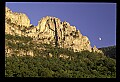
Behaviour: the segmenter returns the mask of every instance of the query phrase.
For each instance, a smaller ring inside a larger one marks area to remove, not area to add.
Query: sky
[[[115,45],[116,45],[116,8],[117,4],[115,3],[99,3],[75,2],[6,2],[6,6],[12,10],[14,12],[18,12],[25,13],[28,17],[33,25],[37,26],[39,20],[44,17],[47,16],[53,16],[59,18],[63,23],[63,21],[67,21],[71,25],[76,27],[81,32],[83,36],[87,36],[90,41],[92,47],[95,45],[97,48],[110,46]]]

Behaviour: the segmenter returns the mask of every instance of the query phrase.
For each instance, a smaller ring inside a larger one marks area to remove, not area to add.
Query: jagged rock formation
[[[77,30],[75,26],[71,26],[68,22],[64,21],[65,22],[61,22],[59,18],[53,17],[48,16],[44,17],[39,21],[37,26],[32,26],[34,25],[30,24],[30,20],[29,19],[25,14],[21,13],[17,13],[13,12],[8,8],[6,6],[5,21],[5,32],[6,34],[17,35],[21,36],[21,35],[25,36],[29,36],[35,39],[33,40],[37,42],[51,44],[58,47],[66,48],[70,48],[74,50],[75,52],[80,51],[87,50],[91,52],[92,50],[97,52],[97,51],[101,53],[96,47],[94,48],[91,47],[89,39],[88,40],[87,36],[83,36],[80,32],[80,30]]]
[[[65,21],[66,22],[61,22],[60,19],[54,17],[50,17],[49,16],[45,17],[41,20],[40,21],[37,27],[41,28],[43,28],[39,30],[45,34],[41,37],[46,38],[50,41],[53,40],[54,42],[52,43],[56,43],[54,44],[64,48],[71,48],[75,50],[76,51],[88,50],[91,51],[90,41],[89,41],[87,37],[82,35],[79,30],[77,30],[75,26],[70,26],[70,25],[69,23]],[[45,22],[41,24],[42,21],[43,21]]]
[[[8,8],[6,6],[6,9],[5,13],[6,11],[5,15],[5,19],[11,21],[11,23],[15,23],[17,25],[28,27],[30,26],[30,21],[28,17],[27,18],[26,14],[21,13],[13,12]]]
[[[26,16],[26,14],[21,13],[13,12],[8,8],[6,6],[5,10],[6,8],[5,13],[5,32],[9,34],[13,35],[17,34],[21,36],[22,35],[23,35],[25,34],[21,32],[21,30],[25,30],[24,29],[29,27],[31,25],[30,22],[29,18]]]

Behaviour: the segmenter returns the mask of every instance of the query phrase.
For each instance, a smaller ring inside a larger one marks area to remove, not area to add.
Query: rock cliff
[[[94,53],[96,50],[96,52],[100,52],[101,53],[96,47],[92,48],[90,44],[90,42],[87,36],[83,36],[80,32],[80,30],[76,29],[76,27],[75,26],[71,26],[68,22],[64,21],[65,22],[60,21],[60,19],[55,17],[48,16],[44,17],[39,21],[38,20],[38,24],[39,25],[35,26],[31,24],[30,25],[30,21],[29,19],[25,14],[21,13],[12,12],[9,8],[6,7],[5,14],[5,33],[13,35],[17,35],[21,36],[21,35],[25,36],[29,36],[35,39],[34,40],[34,41],[42,43],[52,44],[53,45],[59,47],[72,49],[76,52],[83,51],[83,50],[87,50],[91,52],[93,49]]]
[[[10,21],[11,23],[15,23],[17,25],[28,27],[30,26],[30,21],[28,17],[27,18],[26,14],[21,13],[13,12],[7,7],[6,6],[5,15],[5,19]]]

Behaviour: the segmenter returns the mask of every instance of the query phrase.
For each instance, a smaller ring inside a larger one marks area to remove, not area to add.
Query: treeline
[[[107,47],[99,48],[101,50],[105,53],[106,56],[116,59],[116,46],[111,46]]]

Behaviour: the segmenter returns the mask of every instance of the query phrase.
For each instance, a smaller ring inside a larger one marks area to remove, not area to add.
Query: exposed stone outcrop
[[[62,54],[60,54],[59,58],[61,58],[65,59],[69,58],[69,56]]]
[[[102,51],[97,49],[95,45],[94,46],[92,49],[94,51],[92,52],[103,53]]]
[[[25,36],[29,36],[35,39],[34,40],[34,41],[44,43],[51,44],[58,47],[66,48],[70,48],[74,50],[75,52],[87,50],[91,52],[92,50],[93,49],[94,52],[98,52],[100,53],[102,52],[95,47],[93,48],[91,47],[90,42],[87,36],[83,36],[80,32],[80,30],[77,30],[75,26],[71,26],[68,22],[64,21],[65,22],[61,22],[59,18],[48,16],[44,17],[39,21],[37,26],[35,26],[31,24],[30,25],[30,21],[29,19],[25,14],[21,13],[12,12],[9,8],[6,7],[5,18],[5,32],[12,35],[16,35],[16,34],[20,36],[22,35]],[[31,54],[33,53],[29,52],[27,52]]]
[[[54,56],[50,53],[48,54],[50,58],[51,57]]]
[[[12,24],[13,23],[17,25],[28,27],[30,26],[30,21],[26,14],[22,13],[12,12],[7,6],[6,8],[5,19],[9,20],[9,22],[10,20]]]
[[[41,38],[42,40],[44,37],[44,42],[49,43],[49,42],[56,46],[56,45],[60,47],[66,48],[70,48],[74,50],[75,51],[80,51],[85,50],[92,51],[91,48],[89,39],[85,36],[82,35],[79,30],[77,30],[75,26],[71,26],[68,22],[64,21],[65,22],[61,22],[60,19],[56,18],[57,17],[53,17],[45,16],[47,17],[43,17],[39,22],[37,27],[36,25],[37,31],[38,29],[40,34],[41,33],[37,38]]]

